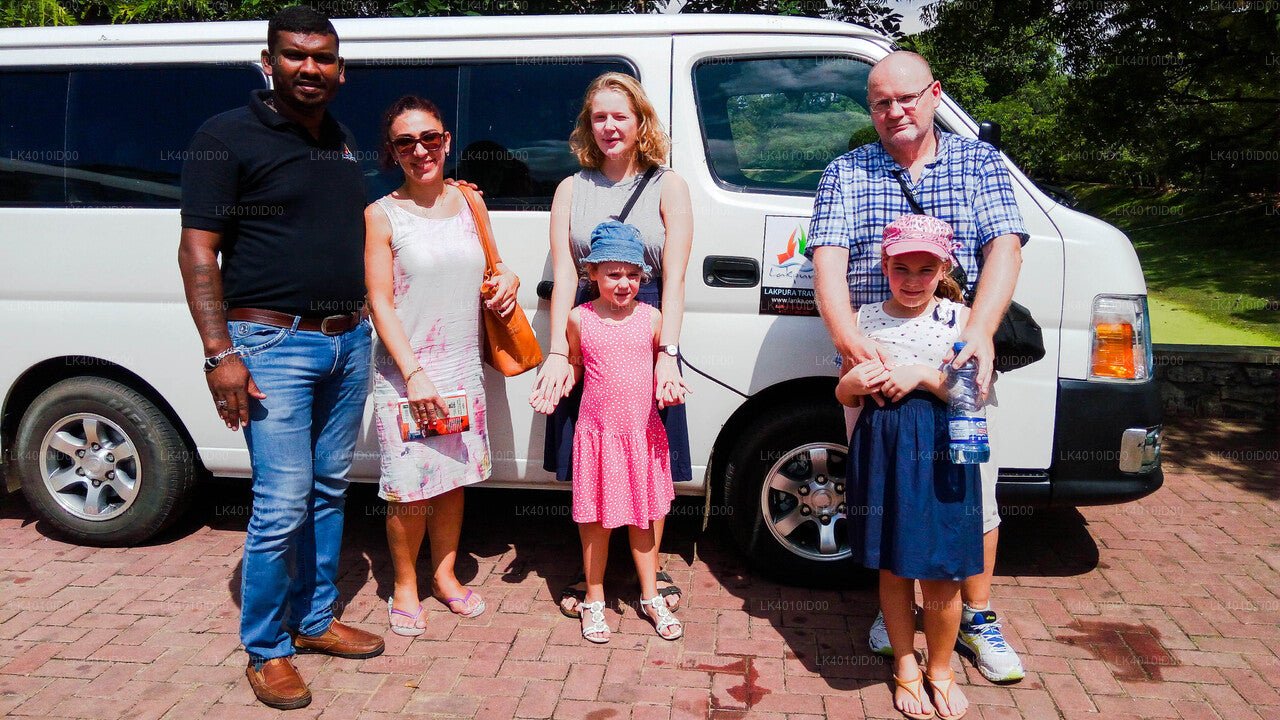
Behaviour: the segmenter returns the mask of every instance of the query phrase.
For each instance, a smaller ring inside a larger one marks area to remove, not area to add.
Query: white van
[[[849,24],[800,18],[710,15],[337,20],[347,75],[332,111],[360,137],[371,199],[388,191],[398,180],[376,169],[376,128],[381,112],[401,93],[421,93],[439,104],[455,137],[451,174],[476,182],[485,192],[502,255],[523,279],[519,300],[544,338],[549,306],[535,288],[549,277],[548,207],[557,182],[578,169],[566,143],[588,81],[608,69],[639,76],[674,138],[671,166],[690,182],[695,229],[681,345],[693,393],[688,408],[695,481],[676,488],[679,494],[705,496],[709,513],[725,516],[745,557],[794,581],[821,582],[850,560],[843,505],[844,430],[833,392],[837,368],[834,349],[812,303],[812,268],[802,256],[814,190],[824,166],[854,143],[875,139],[865,105],[867,72],[893,45],[885,38]],[[198,476],[250,476],[243,439],[218,421],[201,372],[201,344],[186,308],[177,264],[179,170],[193,132],[208,116],[246,103],[250,91],[268,85],[258,66],[265,22],[0,29],[0,433],[10,488],[21,486],[35,510],[63,535],[87,544],[142,542],[176,517]],[[1009,163],[1030,238],[1015,296],[1043,326],[1047,358],[1000,378],[1000,434],[994,438],[1003,506],[1113,503],[1140,497],[1160,487],[1160,403],[1154,382],[1144,280],[1131,244],[1115,228],[1055,203]],[[487,378],[495,486],[567,489],[541,469],[544,423],[526,403],[535,373],[507,380],[492,372]],[[366,422],[352,479],[375,482],[378,471],[376,434]],[[936,119],[948,131],[977,137],[978,125],[946,97]]]

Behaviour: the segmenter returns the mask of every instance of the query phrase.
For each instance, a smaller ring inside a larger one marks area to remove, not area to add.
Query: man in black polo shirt
[[[243,427],[252,462],[254,499],[242,564],[241,640],[250,658],[246,674],[260,702],[284,710],[308,705],[311,694],[289,659],[296,652],[316,652],[351,658],[373,657],[384,650],[381,637],[339,623],[332,615],[347,479],[367,393],[371,330],[363,314],[364,185],[350,132],[325,111],[344,78],[335,28],[324,16],[302,5],[281,10],[270,22],[262,62],[275,90],[254,92],[249,105],[211,118],[196,133],[183,169],[182,226],[179,260],[190,308],[205,348],[205,372],[218,414],[231,430]]]

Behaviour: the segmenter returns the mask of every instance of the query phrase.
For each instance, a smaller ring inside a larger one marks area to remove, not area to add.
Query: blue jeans
[[[262,400],[250,399],[250,424],[243,426],[253,471],[253,508],[244,548],[241,596],[241,640],[253,663],[288,656],[294,653],[288,630],[311,636],[327,631],[338,595],[335,583],[342,532],[347,480],[369,387],[371,356],[371,325],[367,320],[345,334],[334,336],[255,323],[236,321],[228,323],[231,336],[259,389],[268,396]]]

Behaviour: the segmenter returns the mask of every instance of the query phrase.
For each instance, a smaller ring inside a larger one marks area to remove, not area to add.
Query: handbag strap
[[[468,204],[486,261],[486,276],[497,272],[496,265],[502,262],[496,247],[490,222],[478,194],[469,187],[462,185],[457,185]]]
[[[657,172],[658,166],[654,165],[649,168],[644,174],[628,199],[622,210],[616,217],[617,222],[624,222],[644,189]]]
[[[964,268],[957,262],[952,269],[951,275],[961,287],[966,304],[971,305],[976,294],[976,288],[971,288]],[[923,208],[911,192],[902,176],[903,170],[899,169],[891,172],[898,183],[902,192],[914,214],[921,215],[929,215]]]
[[[911,192],[902,176],[903,170],[894,170],[892,173],[899,185],[906,199],[914,214],[921,215],[928,215]]]

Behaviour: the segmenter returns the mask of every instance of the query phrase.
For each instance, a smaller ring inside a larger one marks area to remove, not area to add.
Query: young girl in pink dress
[[[634,226],[610,220],[597,226],[591,236],[591,253],[583,263],[591,282],[599,288],[599,298],[572,309],[568,319],[569,362],[574,368],[576,381],[586,377],[573,443],[573,518],[579,525],[588,590],[581,611],[582,636],[593,643],[607,643],[611,633],[605,621],[603,580],[611,530],[627,525],[631,549],[641,586],[641,609],[663,639],[674,640],[682,635],[682,625],[670,612],[656,585],[658,554],[653,522],[667,515],[674,495],[667,436],[658,414],[654,390],[654,364],[661,323],[660,310],[636,300],[641,281],[651,268],[645,264],[640,233]]]

